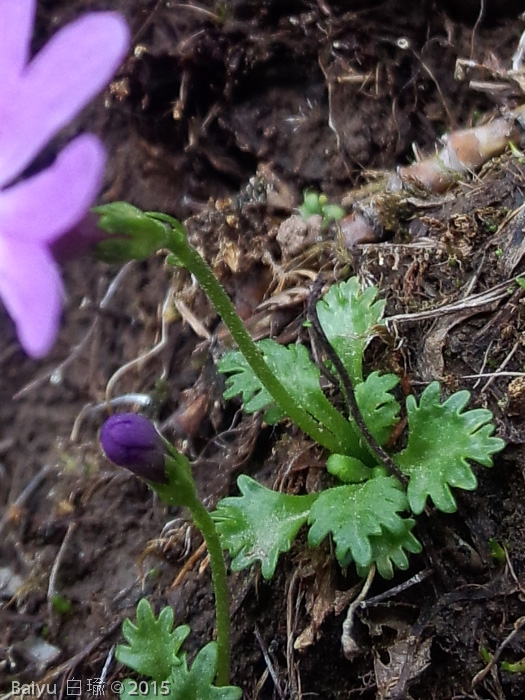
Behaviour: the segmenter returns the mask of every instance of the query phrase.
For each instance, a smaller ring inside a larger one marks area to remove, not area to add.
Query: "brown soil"
[[[371,344],[368,362],[400,373],[404,387],[417,393],[432,379],[440,379],[446,391],[470,388],[473,403],[493,410],[499,433],[509,443],[492,470],[478,470],[479,490],[457,494],[460,509],[453,517],[433,512],[420,518],[417,533],[426,543],[425,554],[412,559],[411,569],[389,582],[376,580],[368,596],[373,597],[423,572],[422,581],[365,609],[356,623],[357,652],[351,663],[342,655],[340,638],[347,605],[360,589],[354,571],[340,572],[326,548],[312,553],[299,539],[268,584],[257,570],[232,576],[233,678],[248,700],[281,698],[525,698],[525,675],[502,670],[501,663],[524,658],[525,494],[523,394],[513,377],[471,379],[470,374],[524,370],[522,290],[514,288],[499,300],[445,316],[416,315],[492,288],[521,272],[522,216],[504,220],[523,203],[525,160],[509,152],[439,198],[416,198],[393,210],[385,241],[344,250],[334,227],[320,244],[286,251],[276,240],[277,229],[300,202],[303,188],[313,187],[339,202],[356,188],[413,157],[412,144],[429,153],[439,135],[519,103],[519,95],[475,91],[453,76],[457,57],[508,67],[521,35],[523,2],[485,2],[486,14],[477,24],[478,2],[274,0],[184,3],[138,0],[52,0],[40,3],[35,50],[59,27],[90,8],[117,8],[125,14],[134,33],[134,48],[113,85],[42,155],[42,162],[81,128],[101,134],[110,156],[102,201],[124,200],[179,217],[228,290],[255,337],[291,342],[301,333],[310,278],[322,269],[329,280],[358,274],[387,300],[387,315],[416,314],[409,321],[397,320],[390,338]],[[190,623],[189,655],[213,636],[214,617],[209,568],[185,511],[167,510],[138,479],[111,466],[101,455],[96,435],[104,418],[106,386],[117,370],[124,367],[109,390],[130,411],[146,396],[149,415],[159,420],[165,434],[192,458],[200,492],[209,507],[236,489],[235,478],[242,471],[269,485],[296,492],[314,486],[324,462],[318,450],[286,423],[270,431],[258,417],[242,417],[237,403],[224,403],[213,359],[229,340],[209,305],[184,272],[165,268],[161,257],[120,269],[85,260],[69,263],[64,272],[68,296],[61,333],[52,354],[39,364],[23,356],[8,316],[0,317],[0,566],[17,578],[5,587],[0,605],[0,690],[8,694],[12,680],[56,683],[62,698],[67,696],[66,680],[99,678],[107,661],[106,686],[127,674],[111,655],[123,621],[145,595],[157,609],[171,604],[177,623]],[[70,601],[70,610],[59,613],[51,603],[54,593]],[[505,546],[505,562],[491,556],[490,538]],[[501,655],[483,677],[474,678],[497,650]],[[36,654],[37,639],[51,646]]]

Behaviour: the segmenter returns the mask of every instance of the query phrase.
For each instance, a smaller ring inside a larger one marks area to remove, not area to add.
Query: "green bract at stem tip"
[[[155,254],[158,250],[166,247],[168,238],[171,234],[173,223],[169,221],[165,222],[160,217],[153,217],[126,202],[115,202],[93,208],[91,212],[100,215],[97,226],[109,234],[108,238],[98,243],[95,249],[95,257],[107,263],[121,263],[133,260],[144,260]]]
[[[196,498],[198,498],[190,464],[187,458],[176,450],[165,440],[167,454],[165,456],[165,469],[167,480],[167,484],[149,481],[148,482],[151,487],[158,495],[164,503],[173,506],[184,506],[191,509]]]

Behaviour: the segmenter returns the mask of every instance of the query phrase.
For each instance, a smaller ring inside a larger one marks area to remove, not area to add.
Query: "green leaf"
[[[364,351],[369,341],[376,333],[374,327],[380,324],[385,305],[385,301],[375,301],[378,291],[376,287],[369,287],[363,290],[357,277],[352,277],[348,281],[333,285],[321,300],[317,304],[317,311],[320,323],[331,344],[341,359],[351,379],[354,386],[362,381],[362,360]]]
[[[260,382],[240,351],[228,351],[217,362],[218,371],[229,376],[225,381],[226,389],[223,395],[226,400],[232,399],[239,394],[242,398],[245,412],[250,414],[275,406],[273,398]],[[262,340],[257,346],[263,352]]]
[[[241,475],[238,479],[238,486],[243,495],[239,497],[230,497],[220,500],[215,511],[211,514],[220,536],[223,548],[228,550],[232,557],[231,569],[237,571],[252,565],[260,560],[264,578],[269,579],[273,576],[280,553],[288,551],[301,526],[306,522],[312,503],[317,499],[317,494],[300,496],[278,493],[261,485],[246,475]]]
[[[327,429],[344,442],[344,446],[350,453],[357,441],[356,433],[346,419],[337,411],[324,394],[320,386],[320,371],[312,361],[306,348],[301,345],[292,345],[285,347],[270,339],[261,340],[257,345],[270,369],[300,406],[314,417]],[[226,381],[225,399],[229,399],[238,394],[242,395],[245,411],[249,413],[265,409],[273,409],[274,405],[273,398],[263,387],[240,352],[229,352],[224,355],[217,365],[219,371],[230,375]],[[270,414],[271,419],[275,419],[276,414]]]
[[[390,374],[380,375],[377,371],[370,374],[365,381],[355,387],[356,400],[364,420],[373,436],[380,445],[384,445],[390,437],[394,426],[398,423],[400,406],[390,391],[399,384],[399,379],[396,375]]]
[[[355,396],[364,421],[373,435],[380,445],[384,445],[390,437],[394,426],[398,423],[400,407],[394,396],[389,391],[399,383],[399,378],[392,374],[381,375],[377,372],[372,372],[365,381],[355,386]],[[370,466],[375,465],[377,461],[376,457],[370,451],[366,442],[354,422],[349,424],[346,443],[350,445],[348,454]],[[344,481],[348,482],[350,480],[339,477]]]
[[[373,477],[373,469],[364,465],[360,460],[346,455],[333,454],[328,457],[326,465],[328,472],[344,483],[351,484],[365,481]]]
[[[173,692],[172,700],[239,700],[242,695],[241,689],[233,686],[215,687],[211,685],[216,674],[217,660],[217,646],[216,642],[210,642],[204,648],[200,650],[189,672],[185,657],[181,666],[173,670],[172,679]]]
[[[159,682],[165,680],[171,673],[173,667],[181,663],[178,654],[182,644],[191,631],[187,625],[180,626],[172,631],[174,616],[172,607],[165,607],[156,619],[150,603],[145,599],[140,599],[137,608],[137,624],[133,624],[129,618],[125,620],[122,627],[123,636],[130,646],[118,645],[115,652],[116,658],[122,663],[136,671],[140,674],[148,676]]]
[[[299,207],[299,211],[302,217],[306,219],[313,215],[318,215],[322,216],[323,213],[322,208],[322,203],[320,200],[320,196],[316,191],[306,190],[303,193],[303,204]]]
[[[323,221],[326,224],[332,220],[336,221],[340,220],[344,217],[346,213],[344,209],[338,205],[332,204],[326,204],[321,207],[322,211]]]
[[[370,540],[372,547],[372,562],[376,564],[379,574],[386,579],[391,579],[394,575],[394,565],[401,570],[406,570],[409,566],[409,561],[406,552],[417,554],[422,551],[422,547],[420,543],[411,532],[415,524],[415,520],[407,518],[403,520],[405,528],[399,533],[394,533],[387,530],[383,530],[380,536],[371,536]],[[357,565],[357,572],[361,577],[366,577],[369,567],[362,567]]]
[[[217,646],[215,642],[210,642],[200,650],[190,670],[188,667],[185,653],[182,657],[180,664],[173,668],[171,675],[167,680],[169,684],[169,693],[164,692],[166,687],[164,683],[160,686],[150,683],[148,694],[140,693],[140,697],[149,700],[158,700],[159,696],[170,700],[240,700],[243,692],[239,687],[230,686],[216,687],[212,685],[216,673],[217,661]],[[120,696],[121,700],[132,700],[137,697],[136,683],[129,680],[124,681],[125,687]]]
[[[148,682],[142,681],[139,686],[138,681],[130,679],[125,679],[122,681],[123,685],[123,689],[120,693],[120,700],[158,700],[159,697],[169,700],[175,700],[175,696],[172,694],[171,677],[158,684],[155,682]],[[143,689],[147,685],[147,692]]]
[[[440,386],[438,382],[432,382],[421,395],[419,405],[413,396],[409,396],[406,401],[409,430],[408,446],[393,458],[396,464],[410,478],[407,493],[410,507],[415,514],[423,512],[428,496],[432,499],[436,507],[443,512],[455,512],[457,506],[450,487],[472,490],[477,487],[477,480],[467,459],[488,467],[493,465],[492,455],[503,449],[505,445],[503,440],[493,436],[492,412],[483,408],[462,412],[471,397],[468,391],[457,392],[440,405]]]
[[[353,559],[359,567],[368,569],[374,560],[373,536],[380,537],[385,530],[400,535],[406,531],[406,522],[397,513],[407,509],[407,502],[405,494],[397,480],[392,477],[377,476],[362,484],[340,486],[323,491],[310,508],[308,541],[311,547],[317,547],[328,534],[332,534],[336,547],[336,556],[341,566],[346,566]]]

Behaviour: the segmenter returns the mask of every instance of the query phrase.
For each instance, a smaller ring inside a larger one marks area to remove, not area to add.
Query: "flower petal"
[[[81,221],[94,201],[102,183],[105,158],[105,151],[97,137],[87,134],[78,137],[65,147],[51,166],[35,175],[0,192],[0,236],[12,239],[45,242],[52,242]]]
[[[119,14],[110,12],[100,12],[89,14],[69,24],[55,34],[31,62],[15,85],[0,92],[0,186],[6,184],[29,164],[48,141],[77,114],[81,111],[94,96],[104,88],[122,61],[129,43],[129,30],[124,20]]]
[[[0,83],[3,91],[7,85],[11,85],[19,77],[28,61],[30,42],[36,6],[35,0],[0,0]]]
[[[32,242],[0,238],[0,294],[9,313],[15,322],[19,339],[26,353],[34,358],[42,357],[51,349],[58,330],[63,289],[57,266],[46,247]]]

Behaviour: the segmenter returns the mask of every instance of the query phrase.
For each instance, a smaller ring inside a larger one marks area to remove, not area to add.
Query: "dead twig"
[[[406,581],[378,595],[360,602],[359,607],[363,609],[377,605],[393,597],[430,577],[434,573],[432,569],[425,569],[413,576]]]
[[[468,296],[449,304],[444,305],[436,308],[414,313],[394,315],[385,319],[387,325],[394,323],[400,323],[426,320],[434,318],[438,318],[446,314],[452,314],[470,309],[482,310],[482,307],[493,303],[511,295],[513,290],[509,291],[509,287],[513,287],[515,278],[511,278],[483,292]]]
[[[159,354],[166,345],[168,337],[168,330],[170,323],[167,312],[172,300],[173,294],[171,287],[167,292],[161,311],[161,340],[146,352],[121,366],[112,376],[107,383],[105,395],[109,406],[111,393],[116,383],[132,368],[149,360]],[[161,378],[165,378],[162,374]]]
[[[78,439],[79,433],[83,422],[86,416],[92,416],[108,410],[108,404],[105,400],[104,402],[96,404],[86,404],[77,416],[74,423],[70,436],[70,440],[74,442]],[[150,395],[146,394],[128,393],[111,399],[109,403],[109,407],[113,408],[125,405],[138,405],[144,407],[148,407],[154,402]]]
[[[254,631],[257,641],[261,649],[269,674],[271,677],[278,695],[281,700],[285,700],[285,696],[280,686],[278,678],[270,656],[258,629],[255,625]]]
[[[187,560],[182,568],[179,572],[174,580],[167,590],[171,590],[179,585],[186,575],[193,567],[194,565],[206,550],[206,543],[202,542],[198,548]]]
[[[341,642],[344,654],[347,659],[352,661],[358,651],[358,645],[354,637],[355,616],[363,601],[366,597],[375,577],[376,568],[374,564],[369,571],[360,593],[349,606],[342,630]]]
[[[58,592],[56,585],[59,571],[66,551],[72,536],[77,528],[77,523],[74,522],[69,525],[56,557],[49,576],[47,596],[47,605],[49,621],[50,626],[53,631],[56,626],[56,616],[54,608],[54,600]]]
[[[490,373],[480,373],[468,375],[461,375],[461,379],[474,379],[484,378],[513,377],[521,377],[525,376],[525,372],[501,371],[498,371]]]
[[[100,323],[100,315],[97,315],[81,340],[78,344],[74,346],[68,356],[58,365],[40,375],[22,388],[13,396],[13,400],[17,400],[23,397],[49,380],[53,383],[60,383],[65,370],[82,352],[94,334]],[[125,264],[111,282],[98,306],[98,310],[105,310],[109,305],[123,279],[132,268],[134,261]]]
[[[494,380],[504,369],[506,367],[521,344],[521,339],[518,339],[513,346],[505,358],[500,365],[493,374],[484,385],[479,393],[485,393],[488,388]]]
[[[12,515],[12,513],[24,505],[24,504],[34,492],[41,484],[46,476],[54,470],[48,465],[44,465],[40,471],[33,478],[27,485],[19,496],[17,497],[13,503],[7,505],[5,512],[0,521],[0,536]]]
[[[299,692],[294,657],[294,635],[297,619],[297,601],[294,606],[294,599],[298,581],[300,580],[299,569],[295,569],[288,584],[286,622],[287,626],[287,639],[286,654],[288,679],[290,684],[291,697],[295,699],[299,697]],[[295,609],[295,616],[293,613]]]
[[[341,380],[350,416],[363,436],[370,450],[378,460],[387,470],[389,474],[395,476],[403,485],[407,485],[407,478],[399,469],[391,457],[372,435],[363,418],[357,402],[351,380],[345,367],[330,343],[320,323],[317,312],[316,305],[321,294],[323,283],[322,275],[319,275],[312,289],[307,308],[307,317],[311,324],[310,332],[313,344],[317,343],[325,353],[334,366]]]
[[[518,578],[515,571],[506,546],[504,542],[502,545],[505,555],[506,562],[506,566],[523,600],[525,600],[525,591]]]

